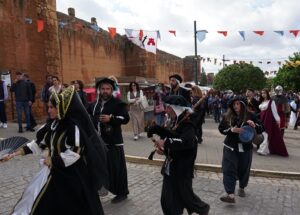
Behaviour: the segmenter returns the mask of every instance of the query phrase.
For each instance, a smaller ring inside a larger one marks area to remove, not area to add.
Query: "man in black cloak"
[[[112,80],[107,78],[103,78],[96,83],[96,88],[98,95],[97,101],[90,105],[88,110],[93,120],[94,125],[105,142],[108,149],[107,154],[107,164],[109,175],[109,185],[107,189],[116,196],[112,199],[111,203],[117,203],[122,201],[126,199],[129,192],[128,188],[127,169],[125,160],[125,156],[123,146],[124,145],[123,140],[121,126],[123,124],[127,124],[129,121],[129,116],[126,103],[118,99],[113,97],[113,91],[115,88],[115,82]]]

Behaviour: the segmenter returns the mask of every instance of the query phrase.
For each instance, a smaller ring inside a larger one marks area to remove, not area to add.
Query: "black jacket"
[[[92,120],[96,129],[97,129],[99,133],[99,127],[100,129],[100,134],[103,139],[106,143],[110,145],[121,144],[123,143],[122,131],[121,126],[122,124],[126,124],[128,123],[130,118],[127,109],[127,104],[117,98],[111,97],[104,105],[104,107],[102,107],[101,100],[95,102],[90,105],[88,109],[89,114],[92,116]],[[99,118],[100,114],[111,115],[111,117],[110,122],[106,123],[100,123]]]
[[[173,177],[185,178],[186,177],[193,177],[194,165],[197,153],[197,148],[198,144],[197,143],[194,124],[189,120],[181,123],[176,130],[166,138],[164,149],[167,157],[169,156],[172,160],[170,164],[170,176]]]
[[[233,132],[230,130],[234,127],[239,127],[239,128],[245,125],[249,125],[247,123],[243,123],[237,118],[233,119],[231,123],[226,120],[224,116],[218,127],[221,134],[226,135],[224,142],[224,144],[232,148],[236,151],[238,151],[238,145],[241,141],[239,139],[239,134]],[[246,120],[244,121],[251,120],[256,124],[256,125],[255,129],[257,133],[258,134],[263,133],[264,129],[262,124],[253,113],[247,112]],[[252,142],[248,142],[250,143],[243,143],[243,147],[244,151],[247,151],[252,149],[253,147]]]
[[[30,101],[33,102],[33,98],[32,91],[30,84],[26,81],[24,80],[20,80],[15,83],[14,82],[11,88],[11,92],[14,92],[15,94],[15,100],[18,102],[26,102]]]

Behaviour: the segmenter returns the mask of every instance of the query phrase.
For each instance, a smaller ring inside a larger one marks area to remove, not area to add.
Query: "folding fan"
[[[15,136],[2,140],[0,143],[0,161],[4,156],[5,155],[11,153],[15,151],[29,141],[27,138],[19,136]]]

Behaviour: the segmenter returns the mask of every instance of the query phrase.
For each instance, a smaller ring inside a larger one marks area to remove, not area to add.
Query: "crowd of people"
[[[127,102],[122,101],[120,89],[116,78],[112,76],[98,80],[96,84],[97,100],[91,103],[87,102],[87,94],[83,91],[84,85],[81,80],[74,80],[68,85],[61,83],[58,77],[48,75],[40,95],[48,114],[47,122],[36,132],[36,139],[20,149],[4,157],[1,161],[7,161],[16,156],[41,153],[44,167],[33,179],[16,205],[12,214],[60,214],[104,214],[98,195],[100,190],[108,191],[115,195],[111,202],[115,204],[127,199],[129,191],[123,139],[121,126],[127,124],[131,119],[133,131],[133,138],[136,142],[145,128],[143,100],[146,96],[137,82],[130,82],[127,94]],[[223,183],[226,194],[219,199],[227,203],[235,203],[235,193],[236,181],[239,181],[238,196],[246,197],[245,189],[249,180],[255,138],[260,135],[263,141],[257,144],[257,152],[261,155],[275,154],[282,156],[289,156],[284,141],[284,131],[289,124],[295,131],[299,122],[300,102],[297,94],[288,97],[284,95],[281,85],[275,88],[275,95],[271,96],[268,89],[264,89],[259,92],[251,89],[239,94],[234,94],[231,90],[224,92],[212,91],[204,92],[196,85],[182,85],[183,80],[180,75],[174,74],[169,77],[170,89],[163,84],[158,84],[155,88],[153,96],[153,116],[155,123],[147,127],[148,137],[153,140],[156,153],[166,156],[162,167],[163,183],[161,197],[161,204],[164,215],[181,215],[185,208],[189,214],[195,213],[203,215],[209,213],[210,207],[194,193],[192,184],[198,145],[203,143],[202,128],[206,115],[212,114],[221,134],[225,135],[222,161]],[[17,77],[10,90],[14,93],[19,128],[18,132],[23,132],[22,113],[25,112],[26,120],[26,130],[33,131],[37,124],[32,114],[31,108],[35,101],[36,88],[27,75],[18,71]],[[1,128],[7,128],[7,122],[4,103],[8,96],[5,82],[0,81],[0,106]],[[243,136],[247,132],[255,134],[249,140]],[[160,139],[152,138],[155,133]]]

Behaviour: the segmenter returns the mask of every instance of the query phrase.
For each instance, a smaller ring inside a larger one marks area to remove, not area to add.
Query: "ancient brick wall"
[[[69,84],[71,80],[81,79],[87,84],[93,84],[96,77],[113,75],[117,77],[126,76],[138,76],[157,79],[159,82],[168,83],[168,77],[172,74],[177,73],[182,75],[185,80],[187,76],[183,72],[183,59],[157,49],[157,55],[146,52],[132,43],[124,36],[117,34],[113,40],[107,31],[101,28],[100,32],[96,32],[90,28],[90,22],[76,18],[75,13],[71,16],[56,11],[56,2],[53,0],[49,1],[45,0],[0,0],[0,70],[9,70],[12,75],[12,80],[15,80],[15,72],[18,70],[25,70],[29,75],[31,80],[36,84],[37,90],[37,101],[33,107],[34,115],[40,118],[46,115],[42,104],[39,99],[39,94],[45,81],[46,74],[53,74],[59,76],[63,83]],[[14,102],[11,100],[7,102],[9,119],[13,118]],[[44,28],[42,32],[37,32],[37,20],[40,19],[44,21]],[[61,21],[69,23],[62,28],[58,26]],[[25,18],[32,18],[32,24],[25,23]]]
[[[15,71],[22,70],[29,74],[30,78],[36,85],[39,92],[44,82],[44,78],[47,73],[53,73],[60,74],[60,59],[57,33],[56,2],[54,1],[40,0],[0,0],[0,7],[0,69],[10,71],[12,76],[13,81],[15,78]],[[38,101],[34,104],[33,108],[35,115],[39,116],[43,115],[43,104]],[[37,32],[37,22],[38,18],[44,20],[44,29],[41,33]],[[14,109],[13,99],[7,102],[8,109]],[[33,24],[25,23],[25,18],[31,18]],[[9,119],[14,118],[11,111],[8,114]]]

